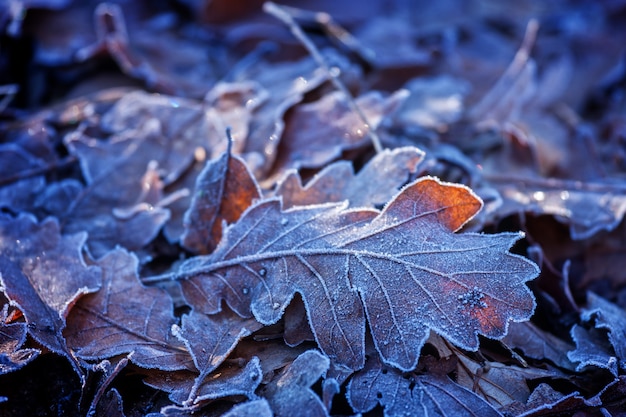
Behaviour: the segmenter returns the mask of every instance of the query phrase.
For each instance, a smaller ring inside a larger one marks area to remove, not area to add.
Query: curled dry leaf
[[[374,207],[384,204],[389,201],[402,185],[408,180],[409,174],[414,173],[418,165],[422,160],[424,153],[415,147],[404,147],[391,150],[385,150],[377,154],[356,174],[351,163],[344,161],[333,163],[321,171],[304,186],[297,171],[289,171],[277,186],[276,195],[281,196],[284,208],[331,202],[347,201],[350,207]]]
[[[503,203],[494,214],[500,218],[519,212],[531,213],[535,215],[552,215],[561,222],[568,225],[572,239],[577,240],[585,240],[602,231],[611,231],[619,226],[626,212],[626,189],[621,182],[589,182],[585,183],[555,179],[527,178],[498,178],[494,176],[491,180],[503,199]]]
[[[101,270],[96,266],[86,266],[81,253],[86,239],[85,233],[66,236],[61,236],[59,224],[55,220],[49,219],[39,223],[30,215],[21,215],[16,218],[0,215],[0,288],[13,305],[17,306],[25,316],[29,334],[37,341],[52,351],[69,359],[79,375],[83,375],[69,350],[62,332],[66,325],[66,318],[71,308],[81,296],[98,290],[101,285]]]
[[[525,403],[530,395],[530,390],[528,386],[528,381],[544,378],[553,378],[558,377],[557,373],[537,368],[524,368],[512,365],[507,365],[497,362],[487,362],[481,364],[464,355],[458,355],[458,364],[456,374],[456,383],[475,393],[497,409],[517,403]]]
[[[78,357],[85,360],[98,360],[132,352],[131,361],[142,367],[166,370],[195,369],[191,356],[182,344],[171,333],[171,326],[177,322],[173,314],[173,303],[170,297],[164,290],[156,288],[147,288],[141,285],[137,272],[138,261],[136,257],[122,249],[116,249],[94,263],[102,269],[104,274],[103,285],[100,291],[82,299],[68,318],[68,326],[64,333],[68,344]]]
[[[453,234],[481,208],[481,202],[467,187],[442,183],[437,179],[424,177],[407,186],[380,212],[373,210],[347,210],[341,205],[321,205],[282,210],[279,199],[262,200],[247,210],[238,222],[227,228],[220,244],[213,254],[191,258],[183,263],[177,271],[165,277],[181,280],[184,296],[191,305],[209,314],[220,311],[220,301],[224,298],[234,310],[244,316],[252,315],[263,324],[277,322],[296,292],[300,293],[307,309],[310,324],[320,348],[334,360],[353,369],[362,368],[364,360],[365,315],[368,320],[374,341],[384,361],[407,371],[415,367],[420,351],[431,329],[464,349],[478,349],[478,334],[498,339],[505,335],[509,321],[525,321],[533,313],[535,301],[525,282],[539,274],[536,264],[507,251],[521,235],[517,233],[494,234]],[[154,282],[164,277],[153,277]]]

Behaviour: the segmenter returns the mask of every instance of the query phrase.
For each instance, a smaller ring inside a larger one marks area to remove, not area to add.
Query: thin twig
[[[13,183],[17,181],[44,174],[63,167],[70,165],[76,162],[77,158],[74,156],[70,156],[55,162],[51,163],[47,165],[31,169],[18,172],[10,176],[4,178],[0,178],[0,186],[1,186]]]
[[[507,89],[512,85],[525,68],[529,61],[531,52],[536,40],[539,25],[537,19],[532,19],[528,22],[522,43],[511,63],[495,84],[482,98],[474,107],[471,111],[472,116],[475,118],[483,116],[500,101],[505,94]]]
[[[289,13],[285,11],[283,7],[279,6],[272,2],[266,2],[263,7],[264,11],[280,20],[288,26],[294,36],[300,41],[320,67],[326,72],[330,80],[336,88],[343,93],[351,110],[355,112],[361,120],[368,134],[377,153],[382,152],[383,148],[381,142],[372,125],[357,104],[347,88],[340,79],[337,71],[333,71],[327,63],[317,48]]]

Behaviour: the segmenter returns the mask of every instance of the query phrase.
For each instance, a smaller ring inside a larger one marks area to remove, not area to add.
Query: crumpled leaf
[[[420,416],[462,417],[464,416],[501,417],[500,413],[479,396],[455,383],[445,376],[403,374],[397,370],[383,365],[375,355],[367,361],[365,368],[357,372],[350,381],[347,388],[347,400],[356,412],[363,413],[370,411],[379,403],[384,409],[384,417],[396,417],[409,415]]]
[[[294,108],[286,122],[286,126],[281,139],[274,171],[278,171],[293,168],[319,168],[339,157],[343,151],[358,149],[366,146],[372,142],[368,134],[369,129],[376,130],[386,117],[393,113],[401,104],[407,96],[406,91],[401,90],[385,98],[380,92],[369,92],[355,99],[356,104],[367,118],[370,126],[365,126],[363,122],[346,102],[346,98],[342,92],[333,92],[324,96],[318,101],[302,104]]]
[[[147,288],[141,285],[137,271],[138,262],[136,257],[119,247],[94,263],[100,267],[104,273],[103,285],[100,291],[81,300],[68,318],[68,325],[64,333],[68,344],[77,356],[85,360],[98,360],[132,352],[131,361],[140,367],[168,370],[195,369],[191,357],[185,347],[171,333],[171,326],[177,322],[173,314],[173,303],[170,297],[164,290],[156,288]]]
[[[197,390],[193,403],[185,405],[194,386],[196,374],[189,371],[166,372],[162,371],[153,371],[144,379],[144,383],[149,386],[169,393],[169,397],[174,403],[183,405],[191,411],[198,409],[205,405],[207,401],[234,396],[244,396],[250,399],[257,399],[255,392],[261,382],[262,374],[258,358],[253,358],[242,367],[232,364],[226,364],[220,367],[218,373],[212,378],[206,379]]]
[[[313,392],[310,388],[328,369],[330,362],[327,357],[314,350],[310,350],[303,353],[294,360],[292,364],[287,367],[282,374],[262,389],[261,395],[267,399],[275,416],[280,417],[285,417],[297,415],[305,417],[322,417],[330,415],[318,395]]]
[[[323,169],[304,186],[297,170],[289,171],[283,179],[278,183],[275,195],[282,197],[283,208],[330,202],[348,201],[349,207],[375,207],[389,201],[398,190],[407,180],[410,173],[414,173],[423,156],[423,151],[413,147],[405,147],[392,150],[385,150],[377,154],[356,174],[351,163],[344,161],[336,162]]]
[[[626,369],[626,312],[616,305],[589,291],[587,295],[587,307],[580,316],[583,321],[593,323],[593,327],[590,332],[578,325],[574,325],[571,334],[577,346],[576,350],[569,352],[568,357],[572,360],[581,362],[577,370],[589,364],[598,366],[608,369],[617,377],[618,369]],[[594,331],[594,329],[605,330],[612,348],[604,346],[606,340],[602,331]]]
[[[68,358],[79,375],[82,375],[74,358],[70,352],[62,333],[66,325],[66,319],[71,308],[81,296],[97,291],[101,285],[101,271],[97,266],[86,266],[81,252],[87,236],[83,233],[64,236],[60,234],[59,224],[51,218],[39,223],[30,215],[22,215],[16,218],[0,215],[0,287],[12,304],[18,307],[26,319],[29,334],[37,341],[52,351]]]
[[[27,330],[26,323],[13,323],[7,324],[3,318],[3,314],[0,314],[0,375],[6,374],[18,370],[29,363],[39,355],[40,350],[31,348],[20,349],[26,338]]]
[[[221,243],[213,254],[188,259],[169,278],[180,278],[184,296],[190,304],[209,314],[220,310],[219,300],[225,299],[234,310],[244,316],[254,315],[261,323],[269,324],[277,322],[296,291],[300,293],[307,308],[311,327],[322,350],[333,359],[353,369],[362,368],[364,360],[365,313],[377,347],[386,362],[408,371],[415,367],[421,349],[431,328],[462,348],[477,350],[479,333],[495,339],[505,335],[508,321],[528,320],[534,309],[534,298],[524,283],[537,275],[538,269],[532,262],[506,251],[521,235],[514,233],[493,235],[471,234],[452,234],[480,209],[481,201],[465,187],[443,183],[433,178],[425,177],[407,186],[380,212],[373,210],[346,210],[342,205],[318,205],[282,211],[278,199],[260,201],[243,214],[239,221],[227,229]]]
[[[252,201],[261,197],[261,192],[252,174],[241,159],[232,155],[230,148],[217,159],[208,162],[196,180],[194,195],[184,221],[185,231],[181,239],[184,247],[196,253],[207,254],[214,250],[222,236],[222,223],[234,223],[246,209],[251,205]]]
[[[216,315],[209,316],[193,311],[188,315],[182,317],[182,329],[175,325],[172,331],[176,337],[184,343],[192,357],[199,374],[196,378],[184,405],[194,405],[198,391],[206,379],[227,357],[241,339],[262,327],[259,323],[252,319],[244,319],[229,310],[224,310]]]
[[[613,352],[610,345],[607,342],[602,332],[596,329],[586,329],[585,327],[575,324],[572,328],[570,333],[576,345],[576,349],[567,352],[567,356],[570,361],[579,363],[576,367],[576,371],[581,372],[586,366],[594,366],[606,369],[616,377],[618,373],[618,361]]]

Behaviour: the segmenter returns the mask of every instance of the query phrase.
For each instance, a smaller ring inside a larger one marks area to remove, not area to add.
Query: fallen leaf
[[[303,353],[294,360],[292,364],[287,367],[281,375],[264,387],[261,391],[261,395],[267,399],[275,416],[280,417],[285,417],[297,415],[305,417],[320,417],[329,416],[329,413],[320,399],[310,388],[328,369],[330,362],[327,357],[314,350],[310,350]]]
[[[32,176],[28,174],[35,173],[45,165],[43,161],[36,157],[26,150],[14,143],[2,143],[0,146],[0,209],[8,209],[16,213],[22,211],[32,212],[34,203],[39,193],[41,193],[45,186],[45,178],[41,175]]]
[[[407,182],[410,174],[415,172],[418,164],[422,161],[423,151],[413,147],[404,147],[391,150],[385,150],[375,156],[356,174],[351,163],[344,161],[334,163],[325,168],[317,174],[304,186],[297,171],[288,171],[284,178],[278,183],[275,195],[280,196],[283,202],[283,208],[333,202],[347,201],[350,207],[375,207],[384,204],[391,199],[401,186]]]
[[[355,99],[356,104],[371,124],[367,127],[359,117],[346,102],[346,98],[342,92],[335,92],[327,94],[317,101],[300,105],[294,108],[287,119],[285,127],[278,150],[278,155],[274,165],[274,175],[288,169],[313,168],[320,168],[337,158],[345,151],[363,148],[372,142],[367,132],[371,129],[376,130],[381,123],[401,105],[407,95],[406,91],[402,90],[386,97],[378,92],[371,92]]]
[[[86,239],[85,233],[64,236],[60,234],[59,225],[55,220],[49,219],[39,223],[30,215],[21,215],[16,218],[0,215],[0,288],[13,305],[17,306],[26,318],[28,333],[37,341],[52,351],[69,359],[77,373],[82,377],[77,361],[71,353],[62,332],[66,326],[66,319],[71,308],[81,296],[97,291],[101,285],[101,271],[97,266],[86,266],[81,252]]]
[[[268,339],[254,340],[256,335],[251,338],[246,338],[238,344],[231,356],[235,358],[240,358],[248,361],[256,357],[260,360],[260,364],[262,371],[262,383],[266,384],[272,381],[281,370],[289,365],[301,354],[311,348],[303,345],[292,348],[288,346],[280,339]]]
[[[118,248],[93,263],[100,267],[104,274],[103,284],[100,291],[81,300],[68,318],[68,325],[64,333],[68,344],[78,357],[85,360],[99,360],[133,352],[130,361],[141,367],[168,370],[195,369],[191,356],[184,346],[171,333],[171,326],[177,322],[173,314],[173,303],[170,296],[162,289],[143,287],[139,280],[137,270],[138,262],[136,256]]]
[[[27,327],[26,323],[16,323],[6,324],[4,320],[0,320],[0,375],[6,374],[20,369],[36,358],[39,354],[41,350],[30,348],[21,348],[26,338],[27,332]]]
[[[146,385],[169,393],[169,397],[174,403],[182,405],[190,411],[201,408],[209,401],[222,398],[237,396],[244,396],[249,399],[257,399],[255,392],[261,381],[262,374],[258,358],[253,358],[243,367],[232,364],[223,365],[212,378],[205,379],[196,391],[193,403],[184,405],[189,398],[189,394],[194,389],[196,373],[188,371],[165,372],[161,371],[151,371],[143,381]]]
[[[130,131],[106,143],[80,134],[68,137],[67,143],[73,154],[79,158],[87,185],[70,206],[63,219],[64,232],[88,231],[89,235],[88,245],[93,255],[99,258],[119,244],[131,250],[138,250],[151,241],[156,235],[169,217],[168,210],[158,206],[161,200],[163,184],[157,171],[158,165],[149,158],[165,158],[166,151],[161,148],[161,137],[157,126],[148,123],[141,131]]]
[[[458,363],[456,375],[456,382],[485,400],[495,408],[500,409],[514,403],[526,403],[530,393],[527,381],[545,378],[553,378],[558,375],[553,372],[537,368],[522,368],[517,366],[504,364],[497,362],[487,362],[481,364],[464,355],[458,355]]]
[[[626,212],[626,190],[621,183],[613,182],[589,182],[585,183],[555,179],[490,177],[496,188],[503,198],[503,203],[497,210],[496,215],[500,218],[516,213],[524,212],[536,215],[551,215],[564,224],[568,225],[572,239],[579,240],[587,239],[602,231],[611,231],[618,227]]]
[[[224,310],[217,314],[209,316],[194,311],[182,317],[182,328],[174,326],[172,331],[176,337],[184,343],[191,355],[199,374],[196,378],[184,405],[191,405],[195,403],[200,388],[208,376],[225,360],[241,339],[262,327],[259,323],[252,319],[244,319],[228,310]]]
[[[249,126],[250,132],[243,153],[251,155],[247,161],[252,171],[257,177],[262,178],[266,176],[277,156],[277,150],[285,129],[285,113],[294,106],[302,101],[305,94],[320,86],[327,78],[325,72],[310,57],[295,62],[281,63],[259,63],[245,73],[237,76],[235,80],[253,80],[262,86],[267,92],[262,96],[267,98],[255,109]]]
[[[576,345],[576,349],[567,352],[568,359],[573,362],[577,362],[576,371],[580,372],[588,366],[593,366],[606,369],[616,377],[618,373],[618,361],[614,354],[603,333],[595,328],[588,329],[576,324],[572,328],[570,334]]]
[[[521,350],[525,356],[535,359],[542,360],[549,360],[556,365],[565,369],[573,369],[573,365],[567,356],[567,352],[573,349],[572,345],[550,333],[541,329],[531,322],[524,322],[520,323],[511,323],[507,334],[501,341],[510,348],[515,348]]]
[[[322,350],[333,359],[353,369],[362,368],[364,360],[365,313],[375,342],[385,362],[410,371],[416,365],[420,350],[432,328],[460,347],[471,350],[478,349],[478,333],[497,339],[505,336],[508,322],[528,320],[534,309],[534,299],[524,283],[538,275],[537,267],[526,259],[506,252],[521,235],[513,233],[494,235],[470,234],[453,234],[481,208],[481,201],[465,187],[442,183],[433,178],[422,178],[407,186],[380,212],[373,210],[347,210],[341,205],[310,206],[283,211],[276,199],[261,201],[246,211],[238,222],[227,228],[221,243],[212,255],[192,257],[166,278],[180,279],[184,295],[189,303],[209,315],[220,310],[220,300],[224,298],[234,310],[245,317],[251,314],[261,323],[270,324],[277,322],[296,291],[300,293],[308,311],[311,327]]]
[[[477,395],[455,383],[445,376],[403,374],[396,369],[385,366],[375,355],[369,359],[364,369],[357,372],[350,381],[347,388],[347,399],[353,409],[359,413],[365,413],[371,410],[379,403],[384,409],[384,417],[398,417],[416,413],[427,416],[455,417],[474,416],[479,415],[485,417],[502,417],[500,413]]]
[[[519,410],[518,417],[540,417],[544,416],[573,415],[575,411],[587,408],[587,401],[577,392],[575,392],[565,395],[555,390],[546,383],[542,383],[532,392],[527,402],[525,409]]]
[[[197,179],[191,204],[185,215],[184,225],[185,231],[181,239],[184,247],[196,253],[205,254],[212,252],[220,241],[222,234],[222,225],[234,223],[253,201],[261,197],[261,192],[253,175],[242,160],[236,156],[232,155],[230,148],[218,158],[208,162]]]
[[[589,291],[587,298],[587,307],[583,311],[580,318],[585,322],[592,322],[595,329],[607,330],[608,340],[614,350],[612,364],[620,369],[626,369],[626,313],[623,309],[599,296]]]

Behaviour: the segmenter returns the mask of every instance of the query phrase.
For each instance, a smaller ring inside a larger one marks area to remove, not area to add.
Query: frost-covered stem
[[[282,7],[272,2],[266,2],[263,6],[264,11],[280,20],[288,26],[294,36],[300,41],[320,67],[326,72],[330,80],[335,87],[343,93],[351,110],[355,112],[367,129],[368,134],[377,153],[382,152],[383,148],[380,139],[376,133],[374,128],[365,115],[356,103],[350,92],[340,79],[338,73],[331,69],[317,48],[310,40],[290,14],[285,11]]]

